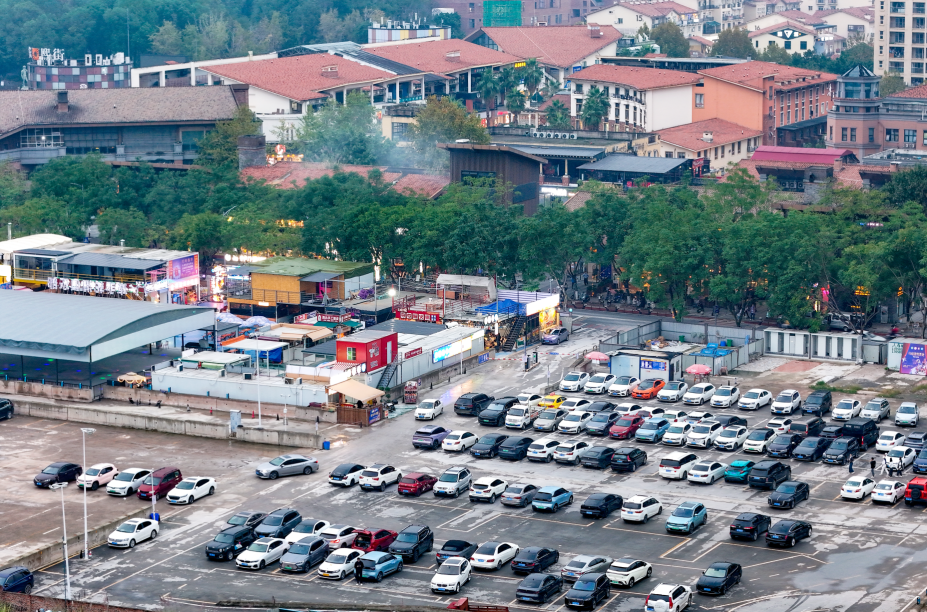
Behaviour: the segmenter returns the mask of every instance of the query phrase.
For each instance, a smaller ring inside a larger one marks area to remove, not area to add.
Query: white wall
[[[215,377],[201,377],[178,372],[176,368],[169,368],[155,371],[152,378],[152,389],[156,391],[168,391],[205,397],[209,391],[209,397],[225,398],[237,400],[258,401],[258,385],[255,380],[245,381],[241,375],[219,377],[219,371],[208,371]],[[262,383],[260,387],[260,396],[262,403],[284,404],[306,406],[313,402],[323,403],[328,401],[323,385],[287,385]],[[266,381],[266,377],[262,377],[262,381]]]
[[[646,131],[653,131],[690,123],[692,122],[692,103],[693,97],[691,84],[683,86],[661,89],[644,92],[646,97],[646,118],[645,127]]]

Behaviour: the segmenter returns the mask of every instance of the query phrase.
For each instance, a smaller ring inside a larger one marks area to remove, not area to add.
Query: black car
[[[905,436],[905,446],[916,450],[920,450],[927,447],[927,432],[921,431],[914,431]]]
[[[867,449],[875,444],[880,434],[880,429],[874,420],[866,418],[858,417],[845,422],[843,435],[858,438],[863,449]]]
[[[65,482],[74,482],[82,473],[82,468],[77,464],[65,462],[56,462],[48,466],[39,474],[34,477],[34,484],[39,487],[46,488],[53,484]]]
[[[607,401],[595,401],[583,407],[582,410],[586,412],[594,413],[615,411],[617,407],[614,403]]]
[[[460,396],[454,404],[454,410],[456,414],[465,415],[479,416],[481,412],[487,408],[494,398],[483,393],[467,393]]]
[[[463,540],[448,540],[436,554],[436,560],[439,565],[449,558],[454,557],[462,557],[468,559],[477,551],[479,545]]]
[[[724,562],[717,562],[710,565],[703,573],[696,583],[696,591],[703,594],[711,594],[724,595],[728,589],[739,583],[742,578],[742,568],[738,563]]]
[[[219,532],[212,541],[207,544],[205,550],[206,557],[209,559],[229,561],[246,549],[257,539],[255,536],[251,527],[243,526],[233,526],[225,529]]]
[[[260,524],[255,527],[254,532],[257,538],[265,537],[284,538],[301,522],[302,518],[299,512],[290,508],[280,508],[272,512],[265,517]]]
[[[513,397],[504,397],[495,400],[484,410],[479,413],[478,421],[480,425],[493,426],[500,426],[504,425],[508,410],[514,405],[518,404],[517,398]]]
[[[736,425],[747,427],[748,423],[746,419],[742,417],[734,415],[717,415],[711,417],[711,421],[720,423],[723,428]]]
[[[34,577],[31,571],[25,566],[12,566],[0,570],[0,591],[6,592],[30,594],[34,585]]]
[[[538,573],[529,575],[524,578],[518,586],[516,592],[516,599],[519,601],[533,602],[543,604],[549,601],[553,597],[562,592],[563,586],[563,580],[559,575]]]
[[[328,557],[329,545],[327,541],[321,537],[309,535],[290,544],[288,549],[279,560],[280,570],[290,572],[307,572],[312,566],[322,562]]]
[[[798,435],[802,438],[817,436],[819,435],[826,425],[825,421],[818,417],[813,417],[805,421],[794,421],[790,424],[788,433]]]
[[[795,448],[801,443],[802,439],[798,434],[790,433],[785,434],[780,434],[774,438],[767,448],[767,455],[771,457],[782,458],[787,458],[791,456]]]
[[[501,445],[510,437],[506,434],[500,433],[489,433],[479,438],[476,444],[470,449],[470,453],[476,457],[486,457],[491,458],[497,456]]]
[[[814,391],[806,397],[801,411],[805,414],[812,414],[821,417],[832,410],[832,397],[830,391]]]
[[[790,547],[795,545],[800,540],[812,536],[812,528],[811,524],[805,521],[797,520],[781,520],[771,527],[769,529],[766,536],[766,542],[768,546],[785,546]]]
[[[786,481],[779,486],[768,498],[768,505],[777,508],[795,508],[799,502],[809,499],[810,495],[810,487],[805,483],[798,481]]]
[[[843,425],[830,425],[821,430],[819,435],[820,437],[829,439],[833,440],[842,437],[844,434],[844,429]]]
[[[831,440],[823,437],[810,437],[804,439],[795,449],[792,453],[792,458],[799,461],[806,461],[813,462],[822,458],[831,442]]]
[[[266,513],[247,511],[243,511],[238,513],[237,513],[227,520],[227,525],[238,526],[243,526],[253,528],[263,520],[267,516]]]
[[[611,460],[611,469],[617,472],[634,472],[637,468],[647,464],[647,453],[637,448],[626,447],[622,447],[615,450]]]
[[[12,419],[14,414],[14,406],[12,402],[8,399],[0,398],[0,419],[6,420],[8,419]]]
[[[732,539],[747,539],[756,541],[760,535],[768,531],[771,524],[771,518],[767,515],[749,512],[745,512],[737,516],[731,524],[729,534]]]
[[[497,453],[500,458],[512,460],[521,460],[527,456],[528,447],[534,442],[533,438],[521,436],[511,436],[500,445]]]
[[[858,457],[862,451],[859,440],[852,437],[841,437],[832,441],[822,456],[823,463],[832,464],[845,465],[849,459]]]
[[[619,510],[623,504],[623,499],[620,495],[605,493],[594,493],[581,504],[581,515],[596,518],[607,518],[612,511]]]
[[[564,597],[565,607],[573,609],[594,609],[598,603],[607,599],[610,595],[611,585],[610,581],[604,573],[588,573],[577,579]]]
[[[608,435],[609,430],[616,421],[620,419],[622,415],[616,412],[602,411],[594,416],[587,424],[586,433],[593,436],[604,436]]]
[[[405,560],[407,559],[414,563],[424,554],[432,550],[434,542],[434,535],[432,531],[428,526],[416,525],[410,525],[398,533],[396,540],[389,547],[388,552],[401,557]]]
[[[528,547],[521,550],[511,562],[512,572],[525,574],[530,573],[541,572],[550,566],[558,562],[559,558],[559,552],[555,549],[544,547]]]
[[[790,480],[791,476],[791,468],[778,461],[772,460],[765,460],[757,463],[753,466],[748,479],[748,484],[751,488],[774,489],[783,482]]]
[[[580,459],[581,466],[590,468],[603,469],[609,467],[613,456],[615,452],[614,448],[602,446],[595,446],[584,452]]]

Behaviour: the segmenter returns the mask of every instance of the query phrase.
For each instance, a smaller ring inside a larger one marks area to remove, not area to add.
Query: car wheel
[[[544,462],[549,463],[553,461],[553,455],[547,455]]]
[[[453,496],[454,498],[458,498],[460,494],[460,490],[456,488]]]
[[[755,542],[757,541],[758,537],[759,534],[755,532],[752,536],[752,541]]]
[[[573,496],[571,495],[567,503],[568,505],[572,505],[574,500]]]
[[[635,472],[637,468],[637,463],[635,462],[636,463],[632,463],[631,470],[629,471],[634,472]]]
[[[663,509],[661,505],[657,512],[657,516],[658,515],[662,514],[662,511]]]
[[[258,569],[261,570],[265,568],[265,561],[263,560],[262,559],[260,563]]]
[[[129,543],[129,549],[134,548],[134,547],[136,543],[134,539],[131,539]]]
[[[278,472],[274,471],[270,473],[269,478],[270,480],[274,480],[278,478],[279,475]]]
[[[96,491],[99,487],[99,483],[95,481],[92,485],[91,488],[92,491]]]
[[[24,587],[23,593],[27,595],[28,595],[32,592],[33,586],[34,585],[28,584]],[[9,417],[7,418],[12,418],[12,415]]]
[[[649,522],[649,514],[645,514],[644,518],[643,519],[643,523],[646,524]]]
[[[796,542],[794,538],[788,540],[787,545],[789,547],[794,547]]]
[[[629,580],[627,587],[630,588],[632,588],[633,587],[635,583],[635,580],[632,576]]]
[[[313,472],[313,470],[311,466],[306,466],[308,467],[304,468],[303,473],[305,475],[311,475]]]
[[[721,597],[722,596],[726,594],[727,587],[725,586],[727,585],[722,585],[720,592]]]
[[[647,571],[646,576],[647,578],[651,577],[652,573],[652,567],[649,567]]]
[[[226,561],[230,561],[233,559],[234,555],[232,551],[228,551],[226,554]]]
[[[340,574],[339,575],[338,580],[342,580],[344,579],[346,575],[345,571],[342,570]]]
[[[492,504],[494,504],[497,500],[499,495],[493,494],[490,499],[489,503]]]
[[[414,563],[418,561],[419,557],[419,553],[417,550],[413,552],[412,558],[412,562]]]
[[[187,503],[188,505],[193,503],[194,499],[192,496],[189,496],[186,501],[186,505]]]

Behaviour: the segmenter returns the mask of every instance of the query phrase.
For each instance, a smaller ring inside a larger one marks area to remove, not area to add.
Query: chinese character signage
[[[662,361],[647,359],[640,359],[640,370],[650,370],[667,371],[667,361]]]
[[[420,355],[422,352],[422,348],[420,347],[409,351],[404,354],[404,359],[408,359],[415,356]]]
[[[350,320],[351,316],[350,314],[327,314],[321,313],[317,315],[318,321],[323,322],[342,323]]]
[[[927,359],[925,359],[925,345],[921,344],[911,344],[905,343],[903,347],[900,365],[900,373],[905,374],[927,375]]]
[[[198,258],[198,254],[193,254],[188,256],[168,262],[168,278],[172,280],[177,280],[191,277],[199,275]]]

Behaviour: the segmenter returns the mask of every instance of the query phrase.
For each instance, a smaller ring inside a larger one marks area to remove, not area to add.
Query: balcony
[[[115,274],[110,276],[79,274],[58,270],[54,276],[58,278],[64,278],[78,280],[129,283],[140,284],[150,282],[151,278],[145,277],[144,275],[130,274]],[[155,281],[162,279],[156,278]]]
[[[16,280],[22,280],[44,282],[54,274],[52,270],[33,269],[17,268],[19,267],[13,269],[13,278]]]

